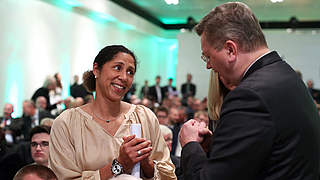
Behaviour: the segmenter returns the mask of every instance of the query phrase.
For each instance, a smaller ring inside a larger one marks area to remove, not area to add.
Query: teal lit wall
[[[178,42],[176,38],[176,32],[167,32],[153,25],[139,17],[121,8],[109,1],[103,0],[97,0],[89,2],[84,0],[25,0],[21,1],[3,0],[0,3],[0,13],[1,17],[5,17],[0,22],[2,29],[0,35],[0,52],[1,62],[0,79],[2,83],[0,89],[0,113],[2,114],[4,103],[8,102],[14,104],[14,117],[18,117],[22,115],[22,102],[27,99],[30,99],[35,90],[42,86],[46,77],[59,72],[62,77],[63,90],[62,95],[64,98],[70,95],[69,88],[74,75],[78,75],[82,78],[82,72],[92,69],[92,64],[95,57],[101,48],[107,45],[116,44],[123,44],[133,51],[137,56],[139,63],[135,81],[139,90],[145,80],[149,80],[150,84],[153,84],[156,75],[162,75],[162,84],[166,85],[168,77],[176,79],[176,71]]]

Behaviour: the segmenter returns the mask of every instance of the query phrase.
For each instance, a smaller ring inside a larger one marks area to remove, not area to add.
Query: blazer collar
[[[245,75],[242,79],[243,80],[245,79],[251,74],[255,71],[267,65],[271,64],[275,62],[283,60],[281,58],[276,51],[273,51],[269,53],[264,56],[253,64],[248,70]]]

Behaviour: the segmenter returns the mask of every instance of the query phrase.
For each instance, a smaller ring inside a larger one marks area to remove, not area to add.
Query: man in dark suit
[[[149,92],[149,98],[153,101],[158,103],[161,104],[164,97],[164,92],[163,88],[160,87],[161,76],[160,78],[159,74],[157,77],[156,75],[156,83],[155,85],[150,87]]]
[[[181,93],[183,98],[186,98],[190,96],[194,97],[196,94],[196,85],[191,82],[192,78],[192,76],[189,72],[187,75],[187,81],[181,85]]]
[[[212,137],[209,151],[207,156],[201,145],[206,135],[210,134],[205,125],[194,120],[187,121],[180,130],[180,140],[182,151],[181,163],[185,179],[190,180],[232,180],[236,179],[247,180],[290,180],[294,179],[305,180],[318,180],[320,151],[320,120],[314,103],[305,85],[292,68],[274,51],[269,50],[264,36],[258,21],[247,5],[239,2],[224,3],[214,9],[197,25],[196,30],[201,37],[202,57],[206,63],[208,69],[213,69],[218,72],[221,80],[231,90],[224,98],[217,127]]]
[[[19,120],[21,119],[17,119],[12,117],[13,109],[13,105],[9,103],[4,104],[3,115],[4,116],[0,117],[1,124],[0,122],[0,127],[4,130],[7,143],[7,144],[12,145],[13,143],[17,143],[17,137],[21,135],[22,121]]]
[[[37,109],[33,101],[29,100],[25,100],[23,103],[23,115],[22,119],[23,123],[22,130],[23,130],[24,140],[29,141],[30,139],[30,130],[34,127],[40,125],[41,120],[44,118],[56,118],[48,112],[48,111],[40,109]]]
[[[145,86],[141,87],[140,93],[140,97],[141,99],[146,98],[148,98],[149,92],[148,80],[146,80],[144,81],[144,85]]]
[[[163,87],[163,90],[165,97],[173,96],[177,96],[178,94],[176,90],[176,87],[172,85],[173,81],[172,77],[171,79],[170,77],[168,80],[168,85]]]

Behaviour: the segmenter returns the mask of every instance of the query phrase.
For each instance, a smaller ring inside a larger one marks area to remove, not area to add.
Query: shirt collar
[[[248,70],[249,70],[251,66],[263,57],[268,54],[272,52],[273,51],[269,51],[260,56],[254,61],[250,64],[244,73],[242,77],[243,78],[246,74]]]

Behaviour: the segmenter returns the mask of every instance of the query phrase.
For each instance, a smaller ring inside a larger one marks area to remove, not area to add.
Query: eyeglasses
[[[50,146],[49,145],[49,142],[47,141],[42,141],[41,143],[33,142],[30,143],[31,147],[34,148],[38,147],[39,144],[41,148],[46,147]]]
[[[209,58],[206,56],[202,54],[201,57],[202,60],[206,63],[208,63],[210,59],[211,58]]]

